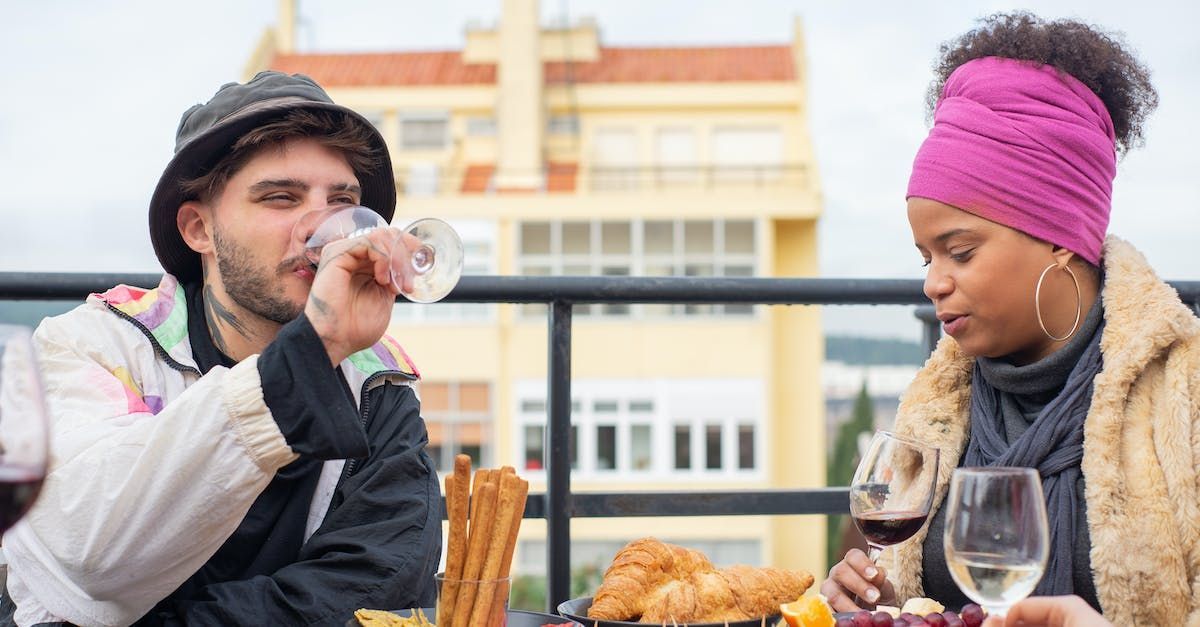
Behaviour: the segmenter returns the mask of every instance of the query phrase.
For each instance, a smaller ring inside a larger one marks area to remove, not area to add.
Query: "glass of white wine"
[[[943,541],[946,560],[952,577],[963,593],[993,615],[1003,616],[1011,606],[1031,594],[1043,575],[1049,553],[1049,533],[1042,485],[1037,470],[1028,468],[991,467],[955,469],[945,504],[948,508]]]
[[[406,254],[392,258],[392,280],[399,290],[399,276],[413,275],[413,291],[400,293],[409,300],[418,303],[431,303],[442,299],[455,287],[461,275],[464,257],[464,248],[460,237],[448,223],[434,218],[422,218],[411,223],[402,230],[417,241],[417,248],[410,250],[405,246],[397,247]],[[363,235],[370,231],[389,226],[384,218],[369,208],[356,205],[348,205],[325,212],[315,212],[298,221],[294,229],[293,239],[305,241],[305,257],[315,266],[319,265],[324,246],[338,240]]]

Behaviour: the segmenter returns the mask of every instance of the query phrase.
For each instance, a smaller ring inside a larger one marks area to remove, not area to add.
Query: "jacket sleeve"
[[[133,328],[101,308],[86,304],[65,316],[46,320],[35,333],[52,421],[52,459],[40,497],[32,511],[3,540],[11,571],[23,581],[36,601],[52,614],[79,624],[128,624],[144,614],[201,567],[235,529],[254,500],[280,468],[296,458],[264,403],[255,357],[230,368],[217,367],[201,378],[191,374],[154,377],[154,348]],[[142,395],[143,376],[154,378],[172,400],[154,413],[155,399]],[[183,377],[195,380],[188,387]]]
[[[199,598],[176,602],[170,610],[152,622],[193,625],[345,624],[358,608],[391,609],[433,606],[436,600],[433,577],[440,561],[442,504],[436,470],[424,449],[428,439],[414,392],[407,386],[388,385],[373,389],[367,398],[373,407],[367,431],[372,444],[370,455],[356,472],[341,481],[322,525],[302,548],[298,561],[267,576],[206,586]]]

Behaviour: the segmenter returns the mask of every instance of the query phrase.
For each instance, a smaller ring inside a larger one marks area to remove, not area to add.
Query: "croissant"
[[[741,621],[777,613],[779,605],[799,598],[815,581],[810,573],[773,568],[756,568],[738,565],[718,571],[702,554],[648,538],[632,542],[619,552],[608,570],[588,612],[590,618],[627,621],[632,620],[654,624]]]
[[[646,593],[667,581],[685,579],[695,572],[715,570],[713,566],[703,554],[697,551],[665,543],[653,538],[643,538],[629,543],[616,554],[612,563],[605,573],[601,585],[595,595],[587,616],[592,618],[614,620],[624,620],[643,615],[648,598]]]

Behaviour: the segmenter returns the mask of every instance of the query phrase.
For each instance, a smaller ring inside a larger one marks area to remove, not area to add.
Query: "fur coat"
[[[1172,288],[1160,280],[1135,248],[1112,235],[1105,242],[1103,261],[1106,278],[1101,293],[1106,324],[1101,343],[1104,365],[1094,382],[1094,392],[1085,425],[1084,453],[1081,465],[1085,480],[1093,575],[1104,615],[1116,625],[1200,625],[1200,343],[1200,321]],[[958,464],[968,442],[970,383],[973,359],[963,354],[953,338],[944,338],[901,399],[895,431],[942,448],[934,511],[943,503],[952,471]],[[927,527],[910,541],[886,552],[881,560],[901,600],[922,595],[922,547]]]

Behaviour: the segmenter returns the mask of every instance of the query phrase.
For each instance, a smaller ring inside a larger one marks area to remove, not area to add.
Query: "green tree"
[[[860,433],[874,431],[874,409],[865,379],[856,399],[850,419],[839,427],[827,468],[827,484],[831,486],[846,486],[850,484],[858,462],[857,440]],[[840,550],[845,527],[849,522],[846,515],[829,516],[827,528],[827,563],[834,564],[841,559]]]

